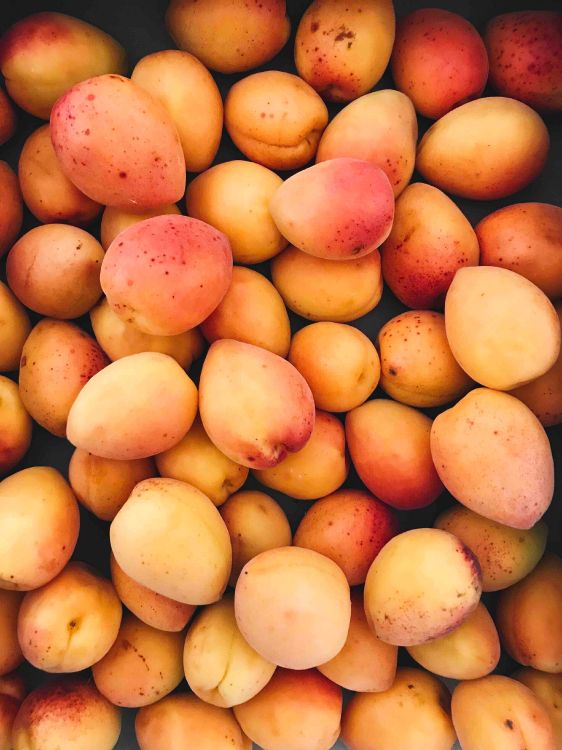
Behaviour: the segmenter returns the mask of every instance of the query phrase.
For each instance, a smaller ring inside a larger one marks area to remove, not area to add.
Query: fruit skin
[[[368,92],[380,79],[389,61],[395,37],[395,18],[392,0],[350,0],[344,8],[338,0],[313,0],[300,20],[295,39],[295,63],[300,76],[326,99],[335,102],[348,102]]]
[[[11,695],[0,693],[0,750],[12,750],[12,729],[14,721],[19,709],[20,701]]]
[[[3,90],[4,89],[0,89],[0,145],[2,145],[12,137],[16,131],[17,122],[15,112],[10,100]]]
[[[536,112],[526,105],[513,99],[502,97],[486,97],[461,105],[441,118],[425,133],[418,146],[416,168],[427,181],[447,192],[461,197],[479,200],[492,200],[506,197],[522,189],[538,176],[546,163],[549,147],[549,134],[544,122]]]
[[[18,464],[30,447],[32,435],[32,421],[24,406],[19,393],[18,385],[6,377],[0,375],[0,476],[7,474],[12,468]]]
[[[430,418],[415,409],[390,400],[377,398],[367,402],[346,415],[346,439],[352,462],[362,481],[377,498],[397,509],[423,508],[435,501],[444,489],[436,470],[431,455],[429,441],[432,423]]]
[[[515,529],[484,517],[461,505],[454,505],[439,515],[435,522],[434,526],[455,535],[474,552],[479,562],[482,574],[482,587],[484,592],[497,591],[511,586],[527,576],[539,562],[545,550],[548,532],[547,524],[542,520],[528,530]]]
[[[391,185],[383,170],[367,161],[342,157],[319,163],[288,178],[275,192],[270,202],[270,210],[274,221],[283,236],[301,250],[317,257],[336,260],[347,260],[369,254],[387,238],[392,226],[394,214],[394,199]],[[326,205],[333,206],[332,212],[321,214]],[[318,215],[323,215],[323,222],[318,221]]]
[[[481,576],[479,564],[471,550],[452,534],[437,529],[419,528],[395,536],[385,545],[372,564],[365,582],[364,598],[367,620],[380,640],[396,645],[415,646],[445,635],[463,623],[477,607],[481,592]],[[441,571],[437,580],[435,571]],[[432,581],[430,590],[428,581]]]
[[[549,506],[553,496],[554,468],[549,440],[540,422],[522,402],[505,393],[484,388],[476,388],[454,406],[436,417],[431,430],[431,453],[439,476],[450,493],[461,503],[474,512],[499,523],[518,529],[529,529],[537,523]]]
[[[26,311],[6,284],[0,281],[0,372],[6,372],[17,370],[20,364],[22,349],[31,329],[31,325]]]
[[[55,152],[63,171],[79,190],[98,203],[140,212],[178,201],[184,193],[186,176],[183,152],[175,125],[163,106],[149,94],[126,78],[118,75],[103,75],[88,79],[68,89],[56,102],[50,116],[51,136]],[[116,153],[121,154],[117,164],[113,159]]]
[[[520,664],[550,673],[562,673],[562,560],[554,554],[547,554],[528,576],[510,588],[503,591],[500,596],[496,614],[496,622],[505,650]]]
[[[179,602],[193,605],[208,604],[220,599],[228,582],[231,566],[231,547],[227,529],[213,503],[195,487],[176,480],[164,478],[152,478],[139,483],[115,518],[110,529],[110,540],[113,553],[119,565],[128,576],[154,591]]]
[[[413,11],[399,21],[392,56],[392,74],[397,88],[409,96],[420,114],[431,119],[438,119],[454,108],[481,95],[485,87],[488,76],[489,63],[485,45],[475,27],[463,17],[450,11],[434,8],[425,8]]]
[[[118,234],[133,225],[150,218],[163,215],[180,215],[181,213],[175,202],[165,205],[161,205],[141,213],[128,211],[124,209],[110,206],[105,207],[102,215],[100,229],[100,241],[103,247],[106,251]]]
[[[342,694],[341,689],[315,670],[296,671],[277,669],[273,677],[265,688],[251,700],[234,708],[235,715],[243,730],[248,737],[265,750],[330,750],[339,736],[342,705]]]
[[[207,354],[200,377],[200,415],[205,431],[219,450],[237,463],[251,468],[262,469],[275,466],[289,453],[299,451],[309,441],[314,425],[314,402],[309,386],[296,369],[284,359],[262,348],[229,339],[221,339],[212,344]]]
[[[254,649],[270,662],[291,669],[303,670],[324,663],[334,657],[345,644],[351,616],[350,591],[345,575],[332,560],[314,551],[296,547],[283,547],[263,552],[250,560],[242,570],[235,589],[235,610],[238,626],[243,636]]]
[[[556,112],[562,110],[562,62],[558,51],[562,42],[562,13],[558,11],[529,10],[498,15],[488,22],[485,32],[485,40],[490,61],[490,83],[501,94],[515,98],[539,110]]]
[[[80,521],[77,502],[69,486],[58,471],[50,467],[32,467],[15,473],[0,482],[0,522],[5,534],[4,542],[0,550],[0,589],[27,591],[43,586],[61,572],[73,553],[78,537]]]
[[[234,143],[243,154],[252,161],[274,170],[298,169],[310,162],[315,155],[320,137],[328,122],[328,110],[319,95],[302,79],[286,72],[273,70],[253,74],[240,80],[231,87],[225,101],[225,126]]]
[[[562,724],[561,705],[560,701],[562,696],[562,675],[558,674],[551,674],[538,671],[531,668],[525,668],[519,670],[512,675],[513,678],[527,686],[539,699],[543,704],[546,709],[553,726],[556,750],[562,749]]]
[[[501,390],[510,390],[533,380],[545,373],[553,366],[560,352],[560,322],[554,306],[542,291],[530,281],[511,270],[489,266],[459,269],[448,291],[445,303],[446,334],[453,354],[463,369],[475,380],[485,386]]]
[[[17,636],[17,620],[20,607],[24,596],[22,592],[6,590],[2,588],[0,594],[0,677],[7,675],[19,666],[24,659],[21,648]]]
[[[452,719],[462,750],[518,750],[522,747],[532,750],[556,750],[553,729],[546,709],[529,688],[510,678],[498,675],[490,675],[480,679],[462,682],[455,688],[452,699]]]
[[[450,715],[450,695],[445,686],[434,676],[418,669],[402,668],[397,671],[396,680],[386,691],[375,693],[358,693],[351,699],[344,712],[342,726],[342,739],[349,750],[416,750],[422,747],[426,750],[450,750],[455,740],[455,734]]]
[[[134,460],[154,455],[170,448],[180,440],[192,424],[197,412],[197,387],[172,357],[154,352],[144,352],[119,359],[110,364],[87,383],[77,396],[69,412],[66,434],[68,439],[73,445],[103,458],[122,460]]]
[[[381,247],[382,269],[385,282],[402,303],[413,309],[442,309],[447,291],[458,269],[465,266],[476,266],[479,262],[479,248],[478,239],[469,221],[452,200],[436,187],[418,182],[407,186],[397,201],[393,226],[389,236]]]
[[[47,120],[55,101],[75,84],[98,75],[114,73],[123,74],[126,70],[125,51],[117,41],[100,29],[74,17],[59,13],[45,12],[30,15],[22,19],[9,28],[0,40],[0,67],[10,97],[23,109],[36,117]]]
[[[276,55],[287,42],[290,32],[290,21],[286,14],[286,0],[266,0],[260,3],[244,3],[240,0],[205,0],[201,2],[194,0],[171,0],[166,15],[166,24],[171,35],[178,47],[193,54],[211,69],[224,73],[242,72],[260,66]]]
[[[21,193],[17,176],[7,162],[0,161],[0,191],[3,197],[2,204],[0,208],[0,257],[6,253],[15,241],[20,231],[23,220],[23,205]]]

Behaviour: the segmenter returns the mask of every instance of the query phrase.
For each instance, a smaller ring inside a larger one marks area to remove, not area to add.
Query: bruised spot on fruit
[[[504,723],[504,724],[508,729],[513,731],[514,728],[513,721],[509,719],[506,719]]]

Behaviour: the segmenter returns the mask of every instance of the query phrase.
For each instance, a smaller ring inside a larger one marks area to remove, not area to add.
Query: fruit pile
[[[0,282],[0,493],[0,750],[111,750],[119,741],[122,708],[136,708],[135,731],[140,750],[295,750],[329,750],[340,739],[349,750],[451,750],[457,739],[464,750],[560,750],[562,746],[562,560],[553,552],[561,531],[544,520],[554,495],[553,429],[562,418],[562,207],[516,198],[549,164],[549,127],[562,110],[562,11],[507,12],[488,21],[483,39],[471,22],[448,10],[418,9],[396,22],[392,0],[316,0],[293,22],[294,74],[275,58],[292,35],[285,0],[171,0],[164,21],[178,48],[149,53],[132,68],[121,45],[104,31],[74,17],[45,11],[19,20],[0,36],[0,143],[21,139],[16,170],[0,161],[0,253],[6,255],[5,284]],[[458,200],[498,201],[473,229]],[[379,82],[389,64],[395,88],[382,89]]]

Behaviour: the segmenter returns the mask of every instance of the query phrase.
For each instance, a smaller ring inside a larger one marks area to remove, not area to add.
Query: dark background
[[[164,16],[169,0],[0,0],[0,33],[16,20],[38,11],[58,11],[76,16],[98,26],[116,38],[126,48],[131,70],[139,59],[149,53],[175,47],[165,28]],[[502,206],[523,201],[561,202],[562,142],[562,115],[545,117],[551,138],[551,151],[547,166],[538,179],[524,190],[503,200],[484,202],[453,198],[473,224],[492,211]],[[513,10],[560,9],[560,2],[549,0],[535,4],[534,0],[444,0],[395,0],[397,18],[421,7],[440,7],[463,14],[481,31],[492,16]],[[108,574],[109,543],[107,525],[85,511],[81,511],[82,532],[73,558],[86,561]],[[35,465],[53,465],[66,475],[72,446],[35,425],[32,446],[19,468]],[[548,545],[551,550],[560,551],[562,547],[562,506],[560,502],[560,488],[562,480],[562,425],[548,430],[556,463],[556,485],[554,501],[546,516],[550,531]],[[389,319],[405,309],[386,289],[378,308],[353,323],[374,340],[380,327]],[[292,22],[293,34],[283,51],[261,69],[278,69],[296,73],[293,58],[293,40],[298,21],[308,4],[297,0],[287,0],[287,10]],[[15,169],[21,148],[28,135],[42,123],[20,111],[17,135],[0,148],[0,159],[8,161]],[[400,514],[403,529],[431,525],[437,514],[453,501],[446,493],[429,509]],[[267,489],[281,501],[294,528],[309,504],[292,500]],[[123,734],[117,748],[121,750],[132,750],[137,747],[132,726],[134,712],[125,710]],[[225,131],[215,163],[244,157],[234,146]],[[231,85],[246,74],[235,75],[214,74],[224,98]],[[380,89],[394,87],[388,71],[375,88]],[[291,328],[295,331],[308,322],[291,313]],[[509,673],[515,665],[503,657],[497,671]],[[360,483],[352,468],[345,486],[360,487]],[[36,684],[45,676],[29,668],[28,673],[31,684]],[[27,211],[23,231],[39,224]],[[431,123],[419,117],[420,137]],[[200,369],[200,361],[189,372],[197,382]],[[484,601],[494,611],[494,595],[485,595]],[[99,221],[87,229],[98,236]],[[259,488],[258,482],[250,478],[247,488]],[[256,268],[269,276],[268,263]],[[329,105],[331,117],[342,107]],[[408,663],[409,656],[402,649],[401,662]],[[78,322],[90,331],[88,318]],[[440,410],[429,410],[429,414],[433,415]],[[4,278],[4,263],[0,271]],[[412,181],[420,178],[415,174]],[[376,395],[385,395],[377,390]]]

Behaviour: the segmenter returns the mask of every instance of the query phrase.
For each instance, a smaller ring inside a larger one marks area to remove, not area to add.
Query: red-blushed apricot
[[[348,750],[419,750],[451,750],[455,740],[455,731],[452,724],[450,707],[451,699],[447,688],[433,675],[414,668],[402,668],[397,671],[395,683],[383,692],[359,693],[352,698],[344,711],[342,725],[342,738]]]
[[[141,708],[138,712],[135,721],[136,738],[141,750],[168,750],[190,745],[198,750],[251,750],[251,744],[246,744],[246,740],[231,710],[214,706],[201,700],[194,695],[181,693],[169,696],[149,706]]]
[[[78,505],[70,487],[58,471],[50,467],[32,467],[18,472],[0,482],[0,523],[5,537],[0,552],[0,589],[27,591],[45,585],[63,570],[74,550],[78,537],[80,521]]]
[[[102,206],[79,191],[63,172],[51,142],[50,127],[47,123],[34,131],[27,139],[21,151],[18,166],[18,176],[23,198],[28,208],[35,217],[43,223],[56,222],[67,222],[74,225],[84,225],[94,220],[102,210]]]
[[[416,164],[416,168],[427,181],[447,192],[466,198],[478,200],[490,200],[502,198],[521,190],[537,177],[545,165],[549,149],[549,135],[546,125],[538,114],[528,106],[513,99],[502,97],[487,97],[466,103],[449,112],[430,127],[419,143]]]
[[[394,42],[395,28],[394,6],[391,0],[350,0],[343,5],[339,0],[313,0],[300,20],[295,41],[295,63],[300,76],[326,99],[337,102],[347,102],[367,93],[379,80],[387,67]]]
[[[384,280],[401,302],[413,309],[442,308],[447,290],[459,267],[479,265],[479,243],[471,224],[454,202],[439,189],[420,182],[408,185],[397,201],[394,221],[390,235],[381,247],[382,268]]]
[[[538,419],[524,404],[511,395],[485,388],[476,388],[452,407],[437,416],[431,428],[431,454],[440,478],[450,493],[461,503],[472,511],[499,523],[518,529],[529,529],[537,523],[549,506],[553,496],[554,478],[553,456],[548,438]]]
[[[249,264],[265,261],[279,253],[287,244],[272,219],[269,208],[270,199],[282,182],[279,176],[262,165],[247,161],[235,160],[217,164],[190,182],[186,195],[186,206],[188,215],[207,222],[226,234],[230,242],[235,262]]]
[[[346,689],[361,692],[377,692],[388,690],[394,682],[396,671],[398,648],[380,640],[369,626],[366,619],[363,602],[363,590],[354,588],[351,593],[351,620],[346,643],[339,653],[327,663],[318,666],[318,670],[333,682]]]
[[[183,603],[195,605],[211,603],[220,599],[226,587],[230,575],[232,552],[227,529],[212,501],[193,486],[176,480],[165,478],[152,478],[139,483],[115,518],[110,529],[110,540],[113,553],[119,565],[131,578],[158,593]]]
[[[308,548],[326,556],[338,564],[346,576],[351,587],[363,583],[372,562],[383,547],[399,530],[398,519],[393,511],[369,493],[361,490],[343,489],[319,500],[311,506],[299,524],[294,537],[295,546]]]
[[[315,413],[313,397],[308,384],[296,369],[284,359],[262,348],[230,339],[221,339],[212,344],[206,357],[200,377],[200,415],[205,431],[220,451],[237,463],[251,468],[262,469],[275,466],[290,453],[297,452],[306,445],[312,433]]]
[[[534,10],[507,13],[496,16],[488,22],[485,32],[485,39],[490,62],[490,83],[501,94],[512,97],[540,110],[555,111],[562,111],[562,61],[560,57],[559,50],[562,45],[562,13],[558,11]]]
[[[254,472],[254,476],[259,482],[267,487],[281,492],[295,499],[302,500],[314,500],[337,490],[346,479],[349,469],[349,463],[345,447],[345,433],[344,426],[336,416],[317,410],[312,433],[306,445],[298,451],[287,456],[277,465]]]
[[[177,632],[183,630],[191,618],[196,608],[195,606],[175,601],[153,591],[135,581],[122,570],[112,554],[110,558],[111,574],[114,587],[120,599],[130,612],[147,625],[162,631]]]
[[[278,669],[266,687],[251,700],[234,708],[235,715],[246,735],[264,750],[330,750],[339,736],[342,707],[342,690],[316,670],[294,671]]]
[[[201,325],[201,330],[207,341],[212,342],[223,338],[234,339],[267,349],[282,357],[286,357],[289,350],[291,335],[289,318],[281,296],[271,282],[263,275],[251,269],[235,266],[232,272],[232,280],[225,295],[220,303]]]
[[[216,506],[222,505],[232,493],[240,489],[246,480],[249,472],[248,468],[240,465],[223,454],[212,442],[206,433],[200,419],[196,418],[186,435],[172,448],[156,456],[156,464],[160,475],[185,482],[192,485],[209,497]]]
[[[271,266],[272,280],[288,308],[306,319],[316,321],[349,322],[361,317],[376,307],[380,301],[382,293],[382,281],[380,256],[377,250],[357,259],[335,261],[316,257],[303,252],[292,246],[290,246],[273,260]]]
[[[539,562],[544,552],[547,539],[548,529],[543,520],[528,530],[515,529],[486,518],[460,505],[454,505],[439,515],[434,524],[435,527],[452,533],[471,549],[478,559],[482,574],[482,591],[496,591],[511,586],[527,576]]]
[[[349,412],[346,418],[346,439],[352,462],[362,481],[374,495],[393,507],[400,509],[422,508],[432,503],[443,492],[443,485],[432,462],[430,446],[431,419],[415,409],[386,399],[374,399]]]
[[[296,547],[283,547],[265,551],[254,557],[245,565],[237,581],[235,592],[235,605],[236,619],[242,635],[255,650],[270,662],[287,668],[302,670],[324,663],[334,657],[344,645],[349,627],[351,607],[349,586],[342,570],[330,559],[312,550]]]
[[[2,89],[0,89],[0,145],[2,145],[10,139],[15,133],[17,124],[15,112],[10,100]]]
[[[475,28],[468,20],[457,14],[444,9],[424,8],[411,12],[398,22],[392,58],[392,74],[397,88],[409,96],[418,112],[424,116],[433,119],[438,119],[457,106],[480,96],[484,89],[488,75],[488,58],[484,42]]]
[[[19,393],[18,385],[6,377],[0,375],[0,475],[5,475],[21,460],[30,447],[32,434],[32,421],[24,406]]]
[[[267,550],[292,545],[292,534],[288,520],[282,508],[273,498],[263,492],[247,490],[235,493],[220,507],[220,513],[227,528],[231,541],[233,558],[230,585],[235,586],[242,569],[250,559]]]
[[[17,176],[7,162],[0,161],[0,193],[3,197],[0,212],[0,257],[6,253],[16,239],[21,229],[23,218],[23,205],[21,193]]]
[[[175,50],[163,50],[143,57],[136,65],[131,75],[131,80],[161,102],[170,115],[178,131],[184,155],[187,170],[193,172],[203,171],[210,166],[218,150],[223,127],[223,105],[219,89],[212,76],[202,63],[195,57],[187,52]]]
[[[317,408],[334,412],[345,412],[362,404],[371,394],[378,384],[380,373],[380,362],[376,348],[367,336],[355,327],[338,323],[326,322],[319,322],[301,328],[292,338],[288,359],[303,376],[311,388]]]
[[[264,71],[244,78],[233,85],[230,89],[225,102],[225,126],[234,143],[247,158],[271,169],[284,170],[300,168],[312,160],[316,152],[320,137],[328,122],[328,110],[320,97],[307,83],[297,76],[281,71]]]
[[[81,671],[93,665],[107,653],[118,635],[122,612],[121,603],[110,581],[103,578],[84,563],[70,562],[59,575],[42,587],[27,593],[21,605],[18,617],[18,637],[25,659],[37,668],[53,673]]]
[[[116,640],[106,655],[92,667],[94,681],[100,693],[115,705],[126,707],[138,707],[148,705],[162,698],[176,688],[183,678],[182,657],[183,633],[157,630],[149,626],[130,614],[126,614],[123,619]]]
[[[562,296],[562,207],[545,203],[530,202],[515,204],[498,209],[487,216],[478,223],[475,230],[480,246],[480,261],[482,265],[499,266],[514,271],[530,280],[552,299]]]
[[[12,750],[12,730],[14,721],[20,706],[20,701],[12,696],[0,693],[0,750]]]
[[[365,610],[368,622],[380,639],[393,645],[415,646],[447,634],[464,622],[478,605],[481,593],[481,574],[478,562],[472,551],[455,536],[439,529],[417,528],[394,537],[385,545],[372,564],[366,578],[364,594]]]
[[[523,747],[527,750],[556,750],[554,731],[545,707],[529,688],[517,681],[501,675],[489,675],[477,680],[468,680],[461,683],[454,689],[451,706],[453,722],[462,750],[518,750]]]
[[[546,709],[553,726],[554,733],[556,741],[556,750],[560,750],[562,746],[562,674],[553,674],[541,672],[530,668],[525,668],[519,670],[512,675],[513,678],[527,686],[539,699],[543,704]]]
[[[32,310],[45,316],[60,319],[70,319],[79,317],[89,311],[101,297],[100,270],[104,255],[103,248],[92,235],[79,228],[62,224],[46,224],[30,230],[13,245],[7,257],[6,270],[8,283],[20,301]]]
[[[234,0],[171,0],[166,15],[167,28],[178,47],[193,54],[211,69],[224,73],[242,72],[261,65],[276,55],[287,42],[290,31],[290,22],[286,14],[286,0],[265,0],[246,2]]]
[[[186,177],[184,157],[176,127],[162,104],[128,79],[118,75],[103,75],[89,79],[70,88],[58,99],[51,113],[50,121],[52,142],[63,171],[79,190],[98,203],[140,212],[178,201],[184,193]]]
[[[24,700],[14,722],[12,740],[14,750],[58,750],[62,747],[74,750],[88,750],[92,748],[99,750],[113,750],[120,736],[121,722],[120,711],[100,694],[92,682],[76,677],[64,677],[47,683],[31,692]]]
[[[447,340],[445,329],[445,318],[441,313],[423,310],[405,312],[391,319],[381,328],[377,337],[377,345],[380,356],[381,370],[380,385],[389,396],[400,402],[417,407],[435,407],[455,400],[464,395],[473,386],[473,382],[455,360]]]
[[[319,163],[290,177],[275,192],[270,203],[271,214],[280,232],[292,245],[309,254],[326,259],[345,260],[366,255],[376,249],[389,235],[394,217],[394,200],[392,188],[386,174],[378,167],[367,161],[342,157]],[[333,206],[329,212],[323,211],[327,205]],[[321,214],[324,220],[317,221]]]
[[[82,505],[100,519],[106,521],[111,521],[128,498],[137,483],[143,480],[156,475],[156,468],[153,460],[149,458],[119,461],[100,457],[76,447],[73,453],[68,468],[69,481],[77,498]]]
[[[105,207],[102,215],[100,229],[100,241],[104,249],[107,250],[115,238],[123,231],[133,225],[150,218],[163,215],[178,215],[182,213],[174,202],[141,213],[128,211],[121,208],[109,206]]]
[[[6,675],[13,671],[24,659],[17,635],[17,621],[19,611],[24,594],[18,591],[5,590],[0,587],[0,676]]]
[[[390,181],[395,197],[399,195],[409,182],[414,169],[418,128],[415,110],[409,98],[403,94],[391,89],[387,89],[362,96],[342,109],[330,122],[321,137],[316,158],[317,162],[340,157],[347,157],[365,160],[382,169]]]
[[[68,414],[79,392],[88,381],[106,366],[107,359],[95,340],[77,326],[69,322],[43,318],[32,330],[26,340],[22,350],[19,373],[19,388],[22,401],[26,409],[33,419],[50,432],[60,437],[65,437]]]
[[[7,372],[17,370],[20,364],[22,349],[31,329],[31,324],[26,311],[6,284],[0,281],[0,372]]]
[[[95,375],[77,395],[69,411],[66,432],[67,438],[74,446],[104,458],[119,460],[131,460],[145,458],[164,451],[178,443],[190,427],[197,413],[197,387],[173,358],[156,352],[144,352],[116,360]]]
[[[166,215],[150,218],[131,226],[118,235],[107,250],[101,269],[101,285],[111,307],[120,318],[132,323],[145,333],[168,336],[179,334],[200,324],[217,306],[226,294],[232,275],[232,254],[227,237],[204,222],[183,216]]]

